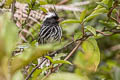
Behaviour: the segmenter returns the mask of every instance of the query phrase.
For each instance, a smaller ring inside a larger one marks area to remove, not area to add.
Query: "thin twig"
[[[11,8],[12,15],[11,19],[14,21],[15,21],[14,18],[15,10],[15,6],[16,0],[13,0]]]
[[[62,5],[68,2],[70,0],[63,0],[60,2],[56,4],[58,5]]]
[[[84,41],[91,36],[93,35],[86,35],[84,36],[77,41],[78,42],[76,46],[75,47],[64,60],[68,60],[79,47],[82,43]]]
[[[68,44],[61,48],[49,54],[49,56],[54,56],[54,54],[56,54],[60,52],[64,49],[65,49],[69,46],[75,43],[77,40],[76,41],[72,41],[68,43]]]
[[[29,80],[29,79],[35,71],[35,70],[39,68],[39,67],[46,59],[47,58],[43,59],[43,61],[39,64],[33,69],[32,69],[31,73],[27,76],[25,80]]]
[[[114,34],[120,33],[120,29],[113,28],[109,30],[101,30],[103,31],[96,30],[96,32],[101,34],[105,36],[110,36]],[[110,34],[106,34],[105,32],[112,32]]]
[[[33,2],[31,2],[32,7],[30,9],[30,5],[29,8],[26,20],[25,21],[22,25],[22,28],[25,24],[26,26],[27,21],[28,23],[29,17],[31,12],[33,7],[34,7],[36,0]]]
[[[109,18],[119,24],[119,20],[118,22],[116,18],[115,20],[115,18],[111,16],[112,12],[118,5],[118,1],[115,1],[112,8],[111,7],[107,15]]]
[[[84,22],[82,22],[81,25],[83,36],[85,35],[84,26]]]
[[[95,31],[105,36],[111,36],[113,34],[107,34],[101,31],[97,30]]]
[[[45,80],[51,73],[50,71],[46,76],[41,79],[41,80]]]

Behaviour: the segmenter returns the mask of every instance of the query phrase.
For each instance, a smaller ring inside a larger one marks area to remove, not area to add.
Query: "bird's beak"
[[[63,18],[60,18],[56,21],[60,22],[64,20]]]

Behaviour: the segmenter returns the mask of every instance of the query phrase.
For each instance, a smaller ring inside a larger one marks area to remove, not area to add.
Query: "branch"
[[[31,73],[27,76],[25,80],[28,80],[32,75],[35,71],[35,70],[39,68],[39,67],[46,59],[47,58],[43,59],[43,61],[39,64],[33,69],[32,69]]]
[[[111,36],[113,34],[107,34],[104,32],[97,30],[96,31],[96,32],[101,34],[105,36]]]
[[[89,37],[93,35],[86,35],[81,38],[75,41],[78,42],[77,44],[73,49],[68,55],[69,56],[65,56],[67,57],[63,60],[68,60],[76,51],[82,43],[84,41]],[[50,74],[53,74],[51,73],[56,71],[55,70],[59,68],[59,67],[63,65],[61,64],[57,65],[59,66],[54,67],[54,71],[52,71],[46,75],[46,76],[41,79],[44,80],[49,77]]]
[[[61,2],[57,3],[57,5],[61,5],[66,3],[70,0],[62,0]]]
[[[13,0],[11,8],[12,17],[11,17],[13,21],[15,21],[14,18],[15,10],[15,6],[16,0]]]
[[[116,27],[113,28],[109,30],[107,30],[103,29],[102,31],[96,30],[96,32],[101,34],[105,36],[110,36],[114,34],[119,34],[120,33],[120,29],[116,29]],[[112,32],[110,34],[106,34],[105,32]]]
[[[29,6],[28,11],[27,17],[25,21],[22,25],[23,28],[24,24],[25,26],[27,22],[28,24],[30,14],[32,10],[33,7],[35,6],[36,0],[33,2],[31,0],[31,5],[30,3],[31,7],[31,9],[29,5],[28,8]]]
[[[64,60],[67,60],[72,56],[82,43],[84,41],[91,36],[94,36],[90,34],[91,35],[85,35],[81,38],[76,40],[77,41],[73,41],[67,44],[67,45],[60,49],[52,53],[52,55],[57,53],[55,52],[59,52],[63,49],[64,49],[72,44],[76,42],[79,42],[77,44],[73,49]],[[110,36],[117,33],[120,33],[120,30],[118,29],[112,29],[108,31],[113,32],[111,33],[113,34],[105,34],[105,32],[100,31],[96,30],[96,32],[101,34],[105,36]],[[59,66],[54,67],[54,70],[54,71],[51,72],[49,73],[44,77],[43,78],[42,80],[44,80],[48,77],[49,77],[50,74],[52,74],[52,72],[55,72],[55,69],[56,70],[61,66],[63,65],[61,64],[57,65]],[[107,31],[109,30],[105,30]]]
[[[114,17],[111,16],[112,12],[118,5],[118,1],[115,1],[112,8],[111,7],[107,15],[109,18],[119,24],[119,20],[118,22]]]

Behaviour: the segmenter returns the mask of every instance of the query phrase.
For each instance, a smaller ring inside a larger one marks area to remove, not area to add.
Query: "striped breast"
[[[56,25],[52,26],[54,25],[50,26],[49,25],[47,26],[42,26],[40,30],[39,38],[38,42],[40,43],[38,44],[51,43],[57,41],[59,41],[61,38],[62,34],[62,30],[60,26],[58,25]]]

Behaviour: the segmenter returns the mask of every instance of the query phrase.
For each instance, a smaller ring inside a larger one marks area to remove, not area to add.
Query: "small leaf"
[[[106,10],[106,8],[99,8],[101,9],[96,9],[96,10],[92,12],[92,14],[99,13],[105,13],[109,10]]]
[[[89,38],[85,41],[83,42],[81,46],[82,50],[83,51],[80,51],[77,53],[73,62],[76,66],[79,66],[77,67],[81,70],[80,71],[88,72],[86,73],[96,71],[99,63],[100,61],[100,53],[99,48],[95,39],[93,38],[95,37],[91,37]]]
[[[31,42],[31,46],[36,46],[37,45],[37,41],[35,40]]]
[[[36,80],[37,77],[41,75],[39,74],[43,71],[40,69],[36,69],[33,75],[32,76],[32,80]]]
[[[80,21],[78,20],[77,20],[70,19],[66,20],[60,23],[60,24],[71,23],[80,23]]]
[[[35,0],[31,0],[31,3],[35,3],[37,1]]]
[[[44,57],[50,60],[50,62],[54,63],[52,62],[54,62],[52,58],[50,56],[46,56]]]
[[[13,75],[12,80],[24,80],[24,77],[21,71],[19,71],[21,70],[17,71],[15,75]]]
[[[40,6],[40,10],[41,10],[46,13],[48,12],[45,8],[41,7]]]
[[[110,27],[112,27],[117,26],[116,22],[109,21],[108,23],[108,21],[100,20],[99,22],[104,25]]]
[[[89,80],[88,77],[87,77],[83,75],[77,75],[73,73],[67,72],[59,72],[61,73],[57,72],[59,73],[54,73],[49,76],[46,80]]]
[[[84,19],[84,23],[86,21],[88,21],[99,15],[107,12],[108,10],[105,9],[107,8],[100,8],[98,9],[97,9],[90,14],[89,16]]]
[[[48,3],[46,1],[40,0],[40,5],[46,5]]]
[[[95,37],[96,35],[96,29],[91,26],[86,26],[85,28],[90,31],[90,32],[94,34]]]
[[[113,75],[113,79],[116,80],[120,80],[120,68],[118,67],[114,67]]]
[[[97,16],[103,13],[95,13],[97,14],[92,14],[85,18],[84,21],[85,22],[87,22]]]
[[[80,31],[78,32],[76,32],[74,36],[74,40],[79,39],[82,37],[83,33]]]
[[[111,8],[113,3],[113,0],[109,0],[111,1],[108,1],[108,8]]]
[[[108,6],[102,2],[95,2],[98,4],[106,8],[107,10],[108,8]]]
[[[0,35],[3,40],[4,40],[4,44],[6,48],[5,49],[8,55],[9,53],[11,56],[11,51],[15,48],[16,44],[16,42],[17,42],[19,38],[18,37],[18,29],[16,25],[10,20],[11,14],[9,13],[7,13],[2,16],[0,16],[0,21],[2,29],[1,28]]]
[[[62,60],[57,60],[52,62],[54,63],[52,64],[58,64],[62,63],[67,64],[71,64],[71,65],[73,64],[68,61]]]
[[[101,2],[105,4],[108,4],[109,0],[102,0]],[[99,5],[94,9],[99,9],[104,7],[100,5]]]
[[[52,4],[56,1],[54,0],[45,0],[48,2],[46,3]]]
[[[14,56],[14,59],[11,63],[11,74],[13,74],[19,69],[24,66],[28,64],[32,61],[47,54],[50,50],[51,51],[52,50],[45,48],[47,49],[42,49],[39,47],[31,47],[27,49],[23,52],[23,54],[16,56]],[[19,63],[19,64],[18,65],[18,63]]]
[[[39,9],[40,5],[41,4],[35,4],[32,9],[35,10]]]
[[[80,15],[80,24],[82,22],[86,15],[87,10],[84,10]]]
[[[58,60],[62,57],[64,57],[68,54],[64,53],[60,53],[56,55],[53,59],[54,61],[57,60]]]

